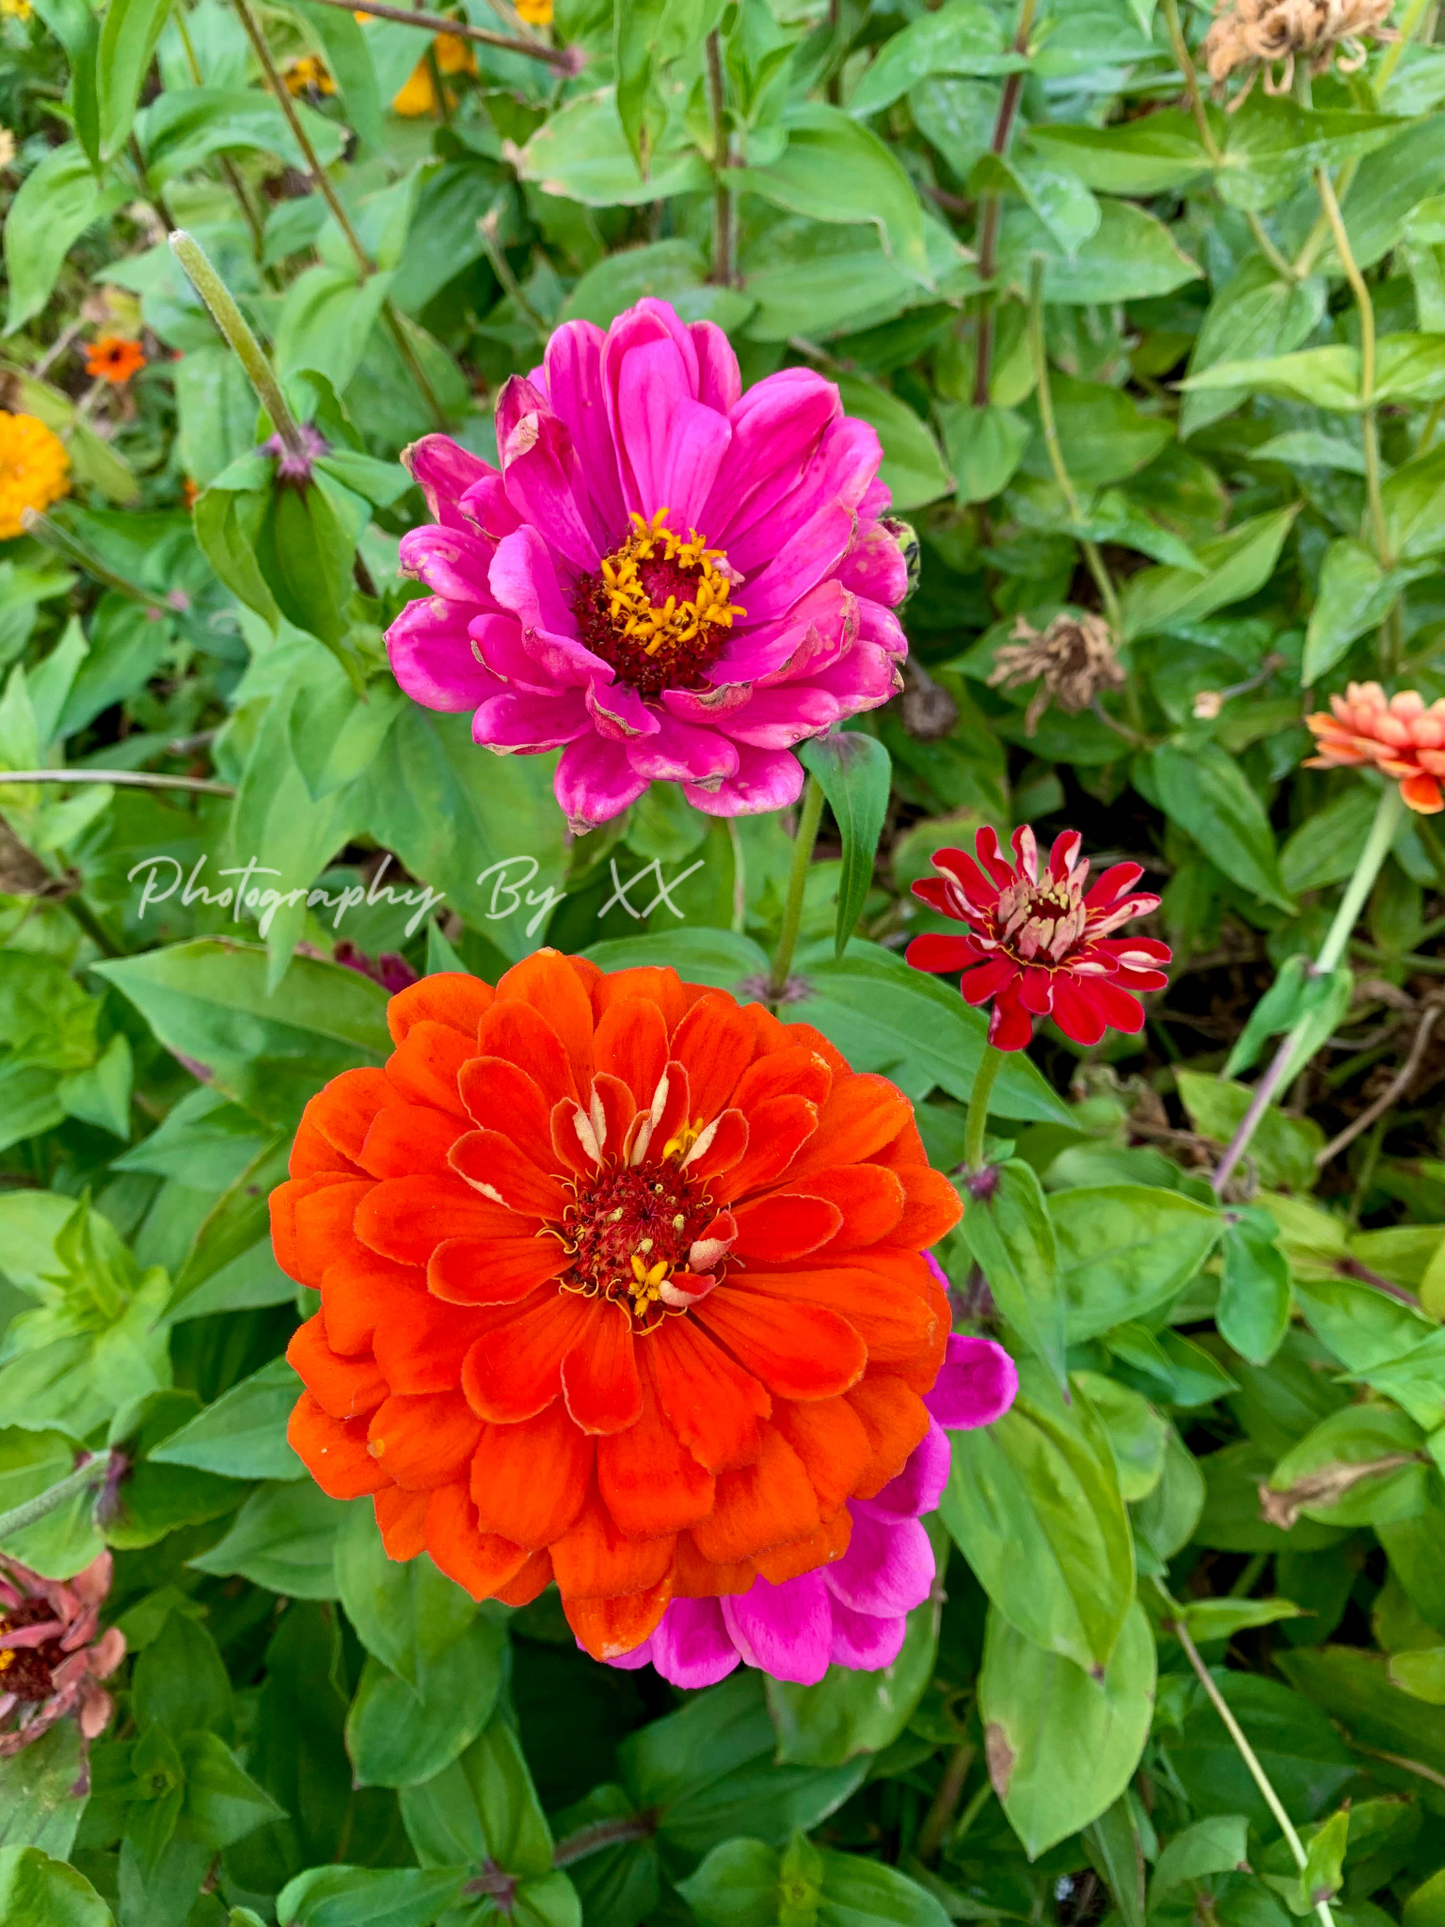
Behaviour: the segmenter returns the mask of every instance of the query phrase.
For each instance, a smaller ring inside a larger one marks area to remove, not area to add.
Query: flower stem
[[[713,133],[714,213],[713,265],[712,278],[715,284],[726,287],[733,285],[735,270],[734,198],[723,177],[724,170],[731,165],[724,70],[719,32],[714,30],[707,35],[705,45],[707,84]]]
[[[984,1148],[990,1096],[999,1071],[1003,1064],[1005,1053],[992,1043],[987,1043],[978,1067],[968,1105],[965,1145],[965,1164],[969,1173],[977,1173],[985,1169]]]
[[[974,406],[988,406],[993,345],[993,292],[985,286],[980,309],[972,400]],[[977,236],[978,273],[985,284],[993,281],[997,266],[997,248],[1001,214],[1000,195],[992,191],[981,199]],[[1017,71],[1006,77],[989,150],[998,159],[1007,152],[1025,75]],[[1036,8],[1036,0],[1021,0],[1012,47],[1015,54],[1027,54]]]
[[[1374,312],[1369,290],[1351,249],[1339,202],[1327,169],[1321,165],[1316,174],[1317,188],[1341,263],[1357,305],[1361,330],[1361,371],[1362,431],[1368,508],[1376,555],[1384,569],[1392,566],[1382,497],[1381,466],[1374,393],[1376,372],[1376,332]]]
[[[44,1517],[76,1495],[103,1481],[110,1469],[110,1457],[93,1458],[87,1455],[81,1464],[72,1472],[34,1497],[0,1513],[0,1541],[7,1539]]]
[[[555,48],[543,41],[503,34],[477,27],[465,20],[424,11],[384,4],[379,0],[321,0],[322,4],[359,12],[423,29],[433,34],[443,33],[522,54],[550,65],[567,75],[576,72],[579,65],[577,53]]]
[[[563,1868],[589,1855],[615,1845],[650,1838],[657,1833],[657,1813],[650,1810],[642,1813],[596,1822],[564,1838],[554,1846],[552,1861],[553,1868]]]
[[[1307,1865],[1307,1855],[1298,1833],[1243,1730],[1205,1665],[1191,1636],[1183,1622],[1175,1620],[1171,1629],[1179,1642],[1286,1840],[1298,1868],[1303,1872]],[[1314,1904],[1314,1911],[1320,1927],[1336,1927],[1328,1901],[1321,1899]]]
[[[237,356],[261,404],[288,451],[298,459],[306,459],[306,447],[299,428],[283,396],[275,374],[252,329],[216,269],[195,239],[184,229],[170,234],[170,247],[209,310],[227,344]]]
[[[199,793],[232,796],[236,794],[235,786],[221,782],[178,775],[165,775],[142,771],[87,768],[62,768],[24,771],[0,771],[0,784],[71,783],[103,783],[117,786],[160,790],[177,789]]]
[[[770,1000],[776,1003],[786,988],[801,921],[806,882],[820,823],[824,801],[822,788],[815,777],[810,776],[804,790],[794,842],[787,895],[779,938],[769,983]]]
[[[376,269],[321,163],[271,54],[263,32],[247,0],[233,0],[238,16],[315,185],[325,201],[356,262],[359,280],[364,283]],[[382,304],[382,315],[399,355],[439,429],[447,428],[446,415],[388,297]]]
[[[1332,973],[1341,961],[1356,921],[1393,842],[1404,806],[1399,786],[1391,783],[1382,793],[1368,837],[1312,971],[1316,977]],[[1302,1017],[1285,1037],[1264,1075],[1256,1086],[1247,1111],[1213,1175],[1212,1186],[1219,1196],[1251,1141],[1277,1090],[1303,1065],[1295,1061],[1301,1040],[1313,1019]]]

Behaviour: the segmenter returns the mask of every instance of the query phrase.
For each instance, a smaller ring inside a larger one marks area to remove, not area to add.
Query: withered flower
[[[1057,615],[1041,633],[1020,616],[1016,619],[1012,641],[998,648],[988,684],[1014,688],[1037,680],[1039,685],[1026,710],[1025,733],[1032,738],[1044,713],[1052,703],[1073,715],[1090,706],[1100,691],[1122,687],[1127,677],[1116,656],[1113,637],[1105,620],[1094,612],[1077,615],[1065,612]]]
[[[109,1723],[114,1704],[99,1682],[114,1672],[126,1653],[125,1636],[115,1627],[99,1633],[99,1613],[111,1586],[112,1556],[105,1551],[73,1578],[63,1581],[51,1580],[0,1554],[0,1760],[17,1754],[73,1711],[77,1716],[83,1743],[97,1737]]]
[[[1367,57],[1367,41],[1385,42],[1398,39],[1398,31],[1386,25],[1393,0],[1223,0],[1204,42],[1205,59],[1217,96],[1231,74],[1247,68],[1247,82],[1230,104],[1231,113],[1243,103],[1261,71],[1267,95],[1287,94],[1292,88],[1296,59],[1306,59],[1311,77],[1323,73],[1333,62],[1339,72],[1353,72],[1362,67]]]

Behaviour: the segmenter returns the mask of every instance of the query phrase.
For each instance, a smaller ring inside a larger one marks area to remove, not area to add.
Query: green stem
[[[322,4],[349,11],[356,11],[437,34],[445,33],[533,58],[569,75],[579,71],[579,58],[573,50],[555,48],[544,41],[518,35],[502,34],[475,26],[467,21],[426,11],[383,4],[381,0],[321,0]]]
[[[1343,957],[1356,921],[1393,842],[1404,806],[1398,785],[1392,783],[1382,792],[1370,832],[1314,966],[1314,976],[1332,973]],[[1211,1180],[1216,1195],[1222,1195],[1225,1185],[1248,1147],[1276,1092],[1304,1065],[1295,1061],[1303,1038],[1313,1018],[1301,1018],[1284,1039],[1253,1092],[1248,1109]]]
[[[233,0],[239,18],[314,182],[354,257],[360,282],[365,282],[375,269],[320,160],[275,63],[260,26],[246,0]],[[447,417],[407,337],[390,298],[382,303],[382,317],[400,356],[439,430],[447,427]]]
[[[0,771],[0,785],[45,783],[84,784],[90,783],[159,790],[178,789],[199,793],[232,796],[236,794],[235,785],[189,776],[156,774],[151,772],[97,768],[61,768],[24,771]]]
[[[552,331],[531,303],[511,267],[499,238],[499,223],[495,207],[478,221],[478,230],[494,273],[505,294],[524,317],[530,322],[544,346]]]
[[[1031,268],[1029,327],[1040,421],[1055,480],[1063,495],[1072,521],[1077,524],[1082,520],[1079,499],[1062,453],[1052,401],[1043,316],[1044,262],[1036,256]],[[1109,625],[1116,642],[1122,634],[1118,596],[1098,546],[1091,540],[1081,537],[1081,545],[1087,565],[1099,591]]]
[[[1288,1844],[1298,1868],[1303,1872],[1307,1864],[1306,1852],[1292,1821],[1241,1727],[1205,1665],[1191,1636],[1183,1623],[1176,1620],[1172,1629]],[[1315,1904],[1314,1911],[1320,1927],[1336,1927],[1328,1901],[1320,1900]]]
[[[981,298],[972,397],[974,406],[987,406],[989,401],[994,331],[994,292],[986,285]],[[978,278],[986,284],[991,283],[997,270],[997,250],[1001,216],[1001,201],[997,191],[981,197],[977,233]],[[1025,75],[1020,71],[1006,77],[990,145],[990,152],[999,159],[1007,152]],[[1027,55],[1038,0],[1021,0],[1012,47],[1016,54]]]
[[[262,406],[289,452],[304,462],[307,452],[301,431],[284,399],[276,376],[255,335],[236,302],[202,248],[188,232],[179,229],[170,235],[171,248],[213,317],[221,333],[241,363]]]
[[[734,278],[734,201],[732,192],[724,180],[724,172],[731,164],[725,80],[719,33],[715,29],[706,36],[705,47],[707,85],[713,137],[712,156],[714,206],[712,279],[715,284],[726,287],[732,285]]]
[[[968,1103],[965,1145],[965,1164],[969,1173],[976,1173],[985,1170],[984,1150],[989,1101],[996,1078],[1006,1054],[991,1042],[985,1045]]]
[[[1327,169],[1322,166],[1316,172],[1317,188],[1340,260],[1359,312],[1361,332],[1361,399],[1363,406],[1362,423],[1369,515],[1377,555],[1383,567],[1392,566],[1383,505],[1378,431],[1374,400],[1376,373],[1376,325],[1370,293],[1352,251],[1337,196]]]
[[[794,843],[783,919],[769,983],[770,1000],[776,1003],[786,988],[801,921],[806,882],[821,819],[824,801],[822,788],[815,777],[809,776],[803,796]]]
[[[96,946],[103,956],[117,958],[126,954],[88,903],[79,894],[72,894],[61,899],[62,906],[79,928]]]
[[[36,1496],[0,1513],[0,1543],[47,1515],[52,1511],[89,1487],[103,1481],[111,1467],[108,1455],[100,1458],[88,1458],[71,1473]]]
[[[143,606],[155,617],[174,612],[174,606],[121,576],[98,558],[74,533],[55,522],[46,514],[25,508],[21,514],[22,527],[27,534],[114,591]]]

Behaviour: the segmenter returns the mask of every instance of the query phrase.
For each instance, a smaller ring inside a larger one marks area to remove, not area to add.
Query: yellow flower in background
[[[283,78],[287,91],[293,96],[311,93],[323,96],[335,95],[335,84],[323,62],[317,55],[307,54],[290,61],[283,71]],[[0,0],[1,6],[6,0]]]
[[[0,125],[0,169],[8,168],[15,158],[15,143],[13,134],[9,128]]]
[[[62,443],[42,422],[31,416],[0,411],[0,540],[8,540],[24,532],[21,517],[26,508],[41,512],[70,491],[69,457]]]
[[[30,0],[0,0],[0,17],[8,17],[27,22],[32,16],[33,10]]]
[[[548,26],[552,23],[554,14],[553,0],[516,0],[516,10],[519,17],[527,25],[539,27]]]
[[[438,102],[430,61],[424,55],[391,103],[392,111],[403,117],[419,117],[437,110]],[[475,56],[469,43],[460,36],[444,33],[436,36],[433,47],[438,71],[445,76],[460,74],[475,76],[477,72]]]

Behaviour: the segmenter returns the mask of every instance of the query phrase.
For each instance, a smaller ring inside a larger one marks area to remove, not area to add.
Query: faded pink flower
[[[48,1580],[5,1555],[0,1555],[0,1758],[10,1757],[38,1739],[64,1716],[75,1711],[84,1742],[98,1737],[110,1720],[114,1703],[99,1682],[114,1672],[126,1653],[125,1637],[116,1627],[98,1633],[99,1613],[111,1585],[112,1554],[103,1552],[75,1577],[65,1581]]]
[[[578,832],[618,815],[655,780],[678,781],[697,808],[723,817],[775,809],[795,801],[804,779],[792,747],[896,693],[907,642],[893,610],[907,592],[907,562],[883,518],[891,497],[877,476],[883,452],[872,426],[844,415],[837,388],[808,369],[784,369],[742,394],[738,363],[720,328],[706,321],[686,325],[665,301],[647,298],[603,330],[578,320],[556,330],[541,367],[508,381],[496,404],[501,473],[441,434],[424,437],[406,456],[436,520],[402,538],[402,565],[435,592],[406,606],[387,634],[393,670],[408,695],[431,709],[472,712],[475,741],[500,752],[536,753],[565,746],[554,785],[559,803]]]
[[[989,1425],[1010,1408],[1017,1391],[1017,1371],[1007,1351],[988,1339],[954,1334],[934,1389],[924,1398],[933,1418],[930,1428],[901,1473],[871,1499],[847,1501],[853,1525],[847,1550],[836,1562],[775,1585],[758,1576],[746,1593],[730,1597],[673,1600],[650,1638],[630,1654],[607,1663],[632,1671],[648,1663],[673,1684],[688,1689],[712,1685],[744,1663],[781,1680],[816,1685],[833,1663],[854,1670],[879,1670],[896,1661],[906,1635],[908,1612],[928,1599],[935,1575],[934,1552],[920,1517],[936,1508],[949,1475],[950,1453],[947,1431]]]

